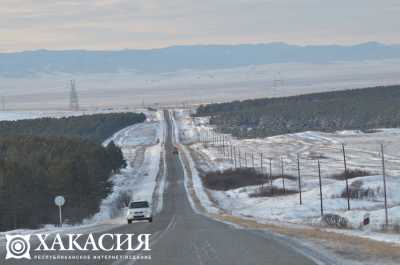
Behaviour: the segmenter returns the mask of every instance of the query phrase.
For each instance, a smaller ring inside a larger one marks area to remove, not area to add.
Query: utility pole
[[[225,158],[225,137],[227,136],[223,136],[222,141],[222,147],[224,156]]]
[[[347,205],[347,209],[350,210],[350,195],[348,181],[347,163],[346,159],[346,155],[345,148],[344,144],[342,144],[342,149],[344,165],[344,169],[346,188]]]
[[[300,158],[298,153],[297,156],[297,162],[298,176],[298,180],[299,196],[299,200],[301,206],[302,204],[302,196],[301,181],[300,164]]]
[[[263,172],[263,153],[260,153],[260,163],[261,175]]]
[[[323,205],[322,188],[321,172],[320,167],[320,161],[319,159],[317,160],[318,164],[318,172],[319,180],[320,196],[320,206],[321,216],[323,216]]]
[[[77,111],[79,110],[79,104],[78,95],[77,93],[75,80],[71,80],[70,83],[70,110]]]
[[[278,87],[285,85],[284,84],[284,80],[281,76],[280,72],[278,72],[278,75],[274,77],[273,82],[273,93],[276,94],[277,92]]]
[[[282,156],[281,158],[281,172],[282,182],[283,188],[283,192],[286,193],[285,188],[284,172],[284,162]]]
[[[6,111],[6,107],[5,98],[3,95],[1,99],[2,109],[4,111]]]
[[[387,200],[387,196],[386,179],[385,164],[384,151],[384,147],[382,143],[381,145],[381,149],[382,167],[383,182],[384,186],[384,197],[385,215],[385,220],[386,228],[388,225],[388,217]]]
[[[233,147],[231,142],[230,144],[230,157],[233,164]]]
[[[237,168],[236,153],[236,148],[237,147],[233,146],[234,159],[234,163],[235,169]]]
[[[238,156],[239,168],[241,168],[242,167],[241,162],[241,154],[240,147],[238,147]]]
[[[271,195],[273,195],[273,183],[272,168],[272,158],[269,158],[269,173],[270,179],[271,191]]]

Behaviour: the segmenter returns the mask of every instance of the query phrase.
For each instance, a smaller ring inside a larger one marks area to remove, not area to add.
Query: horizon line
[[[53,49],[43,48],[23,50],[11,51],[0,51],[0,54],[14,54],[19,53],[38,52],[42,51],[55,52],[82,51],[87,52],[109,52],[132,51],[151,51],[167,49],[183,47],[213,47],[211,46],[220,47],[251,46],[272,45],[277,44],[289,46],[295,46],[300,48],[321,47],[325,47],[334,46],[342,48],[347,48],[365,45],[372,44],[385,46],[387,47],[400,46],[400,43],[388,43],[377,41],[373,41],[359,42],[351,44],[337,44],[333,43],[319,44],[300,44],[290,43],[282,41],[273,41],[271,42],[243,43],[231,44],[224,43],[206,44],[193,44],[171,45],[163,46],[155,48],[131,48],[109,49],[89,49],[85,48],[57,49]]]

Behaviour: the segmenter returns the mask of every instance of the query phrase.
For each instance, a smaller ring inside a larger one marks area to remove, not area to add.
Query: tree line
[[[22,135],[41,136],[45,137],[50,136],[60,136],[64,137],[86,139],[97,142],[101,142],[112,135],[115,132],[134,123],[143,122],[146,118],[143,113],[108,113],[104,114],[97,114],[57,118],[46,118],[32,119],[13,121],[0,121],[0,136],[11,135]]]
[[[101,142],[123,127],[139,122],[142,122],[145,118],[143,114],[125,114],[100,114],[58,119],[51,118],[6,122],[0,122],[0,231],[18,228],[35,228],[43,224],[56,224],[58,219],[57,210],[53,200],[55,196],[62,195],[67,199],[63,210],[65,218],[71,223],[79,222],[97,212],[101,201],[111,190],[112,185],[108,180],[111,175],[126,166],[121,150],[111,141],[106,147],[102,146]]]
[[[367,132],[376,128],[391,128],[400,127],[400,86],[386,86],[379,87],[309,94],[289,97],[256,99],[215,104],[201,105],[194,116],[210,116],[210,123],[216,125],[221,132],[233,134],[238,137],[262,137],[313,130],[329,132],[340,130],[361,130]]]

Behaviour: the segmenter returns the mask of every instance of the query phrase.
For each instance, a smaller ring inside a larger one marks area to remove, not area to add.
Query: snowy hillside
[[[226,146],[235,145],[236,151],[240,150],[240,159],[238,153],[235,167],[253,167],[252,155],[254,158],[254,164],[256,169],[265,173],[267,178],[270,171],[269,161],[271,157],[271,171],[273,175],[280,176],[282,168],[282,160],[285,174],[295,177],[291,179],[285,179],[285,187],[287,191],[294,191],[285,195],[266,197],[256,197],[250,196],[259,190],[261,186],[250,186],[224,191],[206,189],[212,200],[225,212],[245,218],[251,218],[261,222],[270,222],[327,226],[321,219],[320,204],[320,195],[317,162],[314,157],[320,157],[321,166],[323,201],[324,214],[334,214],[345,218],[347,222],[346,228],[359,230],[358,235],[368,236],[379,240],[400,241],[400,236],[382,236],[376,232],[381,232],[385,223],[383,178],[380,152],[380,144],[384,143],[385,149],[386,177],[388,205],[388,216],[390,229],[396,229],[400,224],[400,158],[396,153],[399,147],[400,129],[383,129],[373,133],[363,133],[356,131],[344,131],[333,133],[308,132],[257,139],[240,140],[224,134]],[[176,112],[177,122],[180,132],[181,142],[189,146],[195,156],[197,170],[204,172],[234,168],[235,164],[230,155],[227,146],[225,151],[213,139],[223,136],[218,134],[214,134],[206,118],[193,118],[189,116],[190,112],[181,110]],[[360,169],[370,175],[349,179],[349,187],[358,188],[357,198],[350,199],[351,211],[347,211],[346,187],[345,181],[334,178],[334,174],[341,174],[344,170],[342,147],[341,143],[345,144],[347,156],[347,165],[349,170]],[[298,183],[297,153],[300,157],[302,200],[302,206],[299,202]],[[365,214],[370,214],[370,224],[366,226],[361,225]],[[275,188],[282,188],[282,178],[272,180]],[[210,137],[208,142],[198,142],[208,136]],[[269,178],[263,186],[269,186]],[[260,155],[263,154],[263,161]]]

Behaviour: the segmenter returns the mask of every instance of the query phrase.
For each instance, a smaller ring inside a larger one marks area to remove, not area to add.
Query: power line
[[[70,110],[74,110],[75,111],[79,110],[79,104],[78,95],[77,93],[75,80],[71,80],[70,83]]]

